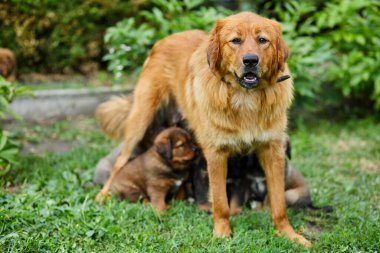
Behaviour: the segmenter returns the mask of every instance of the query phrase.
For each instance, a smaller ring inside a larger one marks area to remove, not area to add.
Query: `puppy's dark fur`
[[[141,198],[146,202],[151,202],[152,206],[159,212],[164,211],[167,207],[165,199],[171,191],[181,186],[185,178],[190,164],[195,155],[195,147],[191,140],[191,135],[181,128],[172,127],[164,130],[157,135],[152,146],[143,153],[132,160],[124,166],[111,185],[110,191],[122,198],[134,202]],[[109,167],[107,162],[112,162],[124,146],[121,145],[108,156],[99,163],[95,177],[95,181],[102,183],[106,182],[109,173],[113,164]],[[108,167],[108,171],[103,170]]]
[[[0,76],[2,76],[9,81],[15,81],[16,77],[16,59],[14,53],[10,50],[6,48],[0,48]]]
[[[239,214],[246,203],[250,203],[253,209],[261,209],[268,206],[266,181],[264,172],[255,153],[249,155],[235,156],[230,157],[228,161],[227,191],[231,215]],[[309,187],[306,181],[300,172],[293,166],[287,160],[285,164],[285,196],[287,206],[296,209],[301,208],[331,212],[332,206],[319,207],[315,207],[312,202]],[[206,168],[206,162],[204,158],[200,156],[195,161],[192,166],[191,173],[191,178],[193,186],[192,196],[201,210],[210,211],[211,205],[209,202],[208,174]],[[286,150],[287,158],[291,160],[291,149],[290,142],[286,141]]]

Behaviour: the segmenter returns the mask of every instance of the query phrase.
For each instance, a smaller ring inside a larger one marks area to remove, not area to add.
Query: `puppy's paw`
[[[162,215],[168,208],[169,206],[165,204],[156,205],[152,204],[152,206],[157,213],[158,215]]]
[[[209,214],[213,213],[212,212],[212,207],[210,203],[205,203],[207,204],[198,204],[198,208],[202,211],[207,212]]]
[[[240,207],[231,207],[230,210],[230,214],[234,216],[236,215],[240,215],[243,211],[244,210]]]

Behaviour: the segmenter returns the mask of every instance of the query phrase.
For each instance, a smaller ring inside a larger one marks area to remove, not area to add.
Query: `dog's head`
[[[278,73],[284,70],[286,61],[290,51],[281,37],[281,26],[276,22],[249,12],[243,12],[217,21],[210,35],[210,39],[207,54],[207,60],[212,71],[230,82],[247,89],[255,88],[265,85],[265,83],[272,83],[276,81]]]
[[[172,127],[164,130],[155,138],[154,145],[158,154],[164,159],[169,166],[175,170],[180,170],[185,169],[189,166],[191,162],[196,156],[197,148],[195,144],[193,143],[191,135],[186,131],[180,128],[176,127]]]

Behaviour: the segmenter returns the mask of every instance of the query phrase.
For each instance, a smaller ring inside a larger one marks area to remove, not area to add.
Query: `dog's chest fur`
[[[205,80],[205,76],[197,75],[191,84],[187,85],[187,93],[194,93],[188,97],[192,108],[197,110],[196,116],[189,120],[192,127],[202,145],[226,148],[235,152],[247,152],[252,151],[255,147],[255,143],[266,142],[272,140],[279,140],[284,139],[287,122],[287,110],[290,105],[292,98],[292,85],[291,81],[272,85],[264,89],[252,90],[246,90],[239,87],[234,88],[222,82],[213,82],[210,80]]]

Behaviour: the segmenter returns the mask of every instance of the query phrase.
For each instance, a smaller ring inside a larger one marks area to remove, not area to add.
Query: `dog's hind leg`
[[[153,120],[157,110],[161,104],[168,101],[169,97],[168,92],[164,89],[167,88],[154,83],[149,78],[140,80],[135,90],[134,96],[134,100],[130,114],[127,119],[124,133],[124,147],[116,161],[111,171],[110,176],[100,192],[96,195],[97,200],[102,201],[104,197],[108,197],[108,192],[113,179],[124,165],[127,163],[133,151],[137,145],[143,138],[148,127]]]

